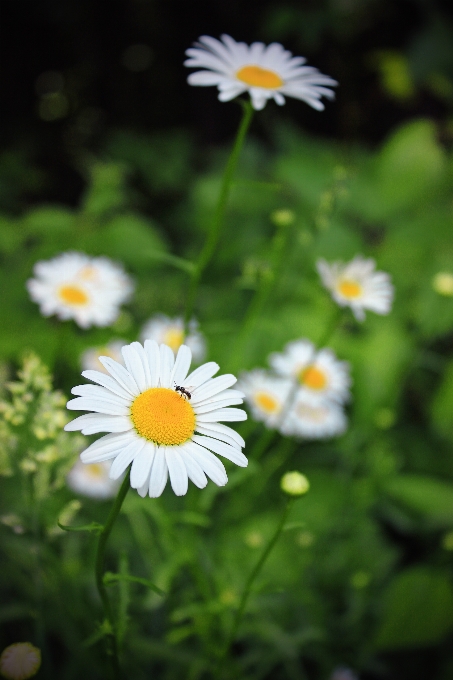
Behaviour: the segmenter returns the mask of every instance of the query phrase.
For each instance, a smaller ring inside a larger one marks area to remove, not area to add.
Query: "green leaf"
[[[394,499],[416,513],[423,515],[429,524],[438,527],[447,527],[453,525],[453,485],[428,477],[420,475],[407,475],[398,476],[387,481],[384,488],[386,492]]]
[[[432,421],[439,433],[453,441],[453,361],[451,361],[446,368],[442,381],[433,399],[431,410]]]
[[[85,640],[82,643],[82,647],[87,648],[92,646],[107,635],[111,635],[113,632],[110,622],[108,620],[104,620],[99,626],[97,630]]]
[[[97,216],[101,216],[118,208],[125,204],[125,167],[119,163],[110,163],[96,162],[91,169],[91,180],[82,202],[82,208],[84,213]]]
[[[66,208],[58,206],[51,206],[49,205],[36,208],[27,213],[22,220],[22,229],[26,230],[29,234],[34,234],[46,236],[50,238],[60,234],[71,234],[75,223],[76,217],[71,211]]]
[[[151,581],[147,579],[126,574],[121,574],[109,572],[105,572],[103,579],[105,585],[111,585],[116,582],[125,581],[134,583],[138,583],[145,586],[163,597],[167,594],[163,591]]]
[[[157,230],[156,226],[153,222],[133,213],[124,213],[114,217],[105,228],[102,233],[102,238],[104,245],[103,250],[109,256],[120,259],[127,264],[134,266],[140,266],[149,265],[150,261],[165,258],[166,256],[164,243]]]
[[[89,532],[100,533],[104,528],[104,526],[96,522],[92,522],[91,524],[72,527],[74,526],[63,525],[59,522],[57,522],[58,525],[62,530],[70,532],[78,532],[85,531]]]
[[[384,596],[384,614],[373,645],[379,650],[392,650],[404,648],[412,648],[434,644],[441,640],[453,628],[453,593],[448,574],[428,567],[418,566],[407,570],[399,574],[390,584]]]

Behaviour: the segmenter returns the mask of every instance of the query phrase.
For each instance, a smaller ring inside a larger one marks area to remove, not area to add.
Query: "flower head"
[[[80,456],[84,464],[112,460],[110,479],[118,479],[131,463],[130,484],[142,496],[158,497],[163,493],[169,475],[172,488],[177,496],[187,492],[189,478],[201,489],[207,485],[206,474],[219,486],[225,485],[228,481],[224,466],[214,453],[224,457],[242,467],[247,466],[247,460],[241,451],[244,441],[235,431],[220,422],[246,420],[246,413],[242,410],[230,407],[242,403],[244,394],[231,388],[237,380],[232,374],[213,378],[219,367],[214,361],[204,364],[188,375],[191,361],[191,350],[185,345],[180,346],[176,359],[170,347],[146,339],[143,347],[138,341],[124,346],[122,352],[126,368],[108,357],[99,358],[110,375],[90,370],[81,374],[98,385],[80,385],[71,390],[78,397],[68,402],[67,407],[72,410],[93,411],[75,419],[64,428],[68,430],[81,430],[83,434],[108,433],[89,446]]]
[[[365,308],[382,315],[387,315],[390,311],[393,299],[394,291],[389,274],[375,270],[376,262],[372,259],[366,259],[358,254],[350,263],[335,262],[330,264],[321,258],[317,263],[317,268],[323,284],[331,293],[334,300],[342,307],[349,306],[357,320],[361,321],[365,319]]]
[[[440,295],[451,297],[453,296],[453,273],[449,272],[439,272],[433,277],[432,284],[434,291]]]
[[[295,378],[300,385],[300,390],[308,399],[312,396],[316,398],[321,397],[334,400],[340,403],[349,400],[349,389],[351,381],[349,373],[349,366],[348,362],[338,360],[331,349],[325,348],[318,351],[309,340],[302,339],[293,341],[287,344],[283,352],[271,354],[269,361],[276,372],[283,376]]]
[[[22,642],[10,645],[3,650],[0,659],[0,672],[3,677],[12,680],[26,680],[34,676],[37,672],[41,664],[41,653],[39,649],[28,642]]]
[[[312,397],[307,397],[303,392],[299,391],[280,428],[281,433],[286,436],[291,436],[300,437],[306,439],[323,439],[338,436],[344,433],[347,427],[347,420],[344,412],[342,408],[339,404],[329,400],[320,398],[316,400]]]
[[[302,57],[294,57],[278,43],[273,43],[267,46],[260,42],[256,42],[249,46],[242,42],[237,42],[228,35],[222,35],[220,40],[207,36],[201,36],[195,46],[187,50],[186,54],[189,58],[183,63],[187,66],[204,69],[190,74],[187,81],[192,85],[205,86],[218,86],[220,101],[228,101],[245,92],[249,92],[254,110],[262,110],[268,99],[274,99],[277,104],[284,105],[286,96],[302,100],[317,110],[324,110],[324,105],[320,97],[334,99],[334,93],[328,86],[338,85],[335,80],[319,72],[316,68],[305,65],[306,60]]]
[[[113,340],[104,345],[96,347],[91,347],[84,351],[81,357],[81,365],[83,370],[96,370],[107,373],[107,371],[99,360],[99,356],[107,356],[124,365],[121,352],[121,348],[127,343],[122,340]]]
[[[163,314],[157,314],[147,321],[142,329],[141,336],[142,342],[146,339],[155,340],[158,344],[162,343],[168,345],[175,354],[183,343],[187,345],[192,353],[192,358],[195,363],[200,363],[204,358],[206,354],[206,343],[204,337],[198,330],[198,323],[194,320],[189,322],[189,331],[186,337],[184,331],[184,320],[180,317],[171,318]]]
[[[98,463],[84,464],[81,460],[77,460],[67,476],[67,484],[75,493],[97,499],[106,499],[115,496],[118,490],[119,484],[117,480],[110,480],[109,473],[111,465],[109,461],[102,461]]]
[[[254,370],[242,373],[237,386],[244,392],[246,401],[250,407],[255,420],[262,421],[270,428],[277,426],[289,396],[292,384],[290,380],[277,376],[270,375],[267,371],[260,369],[254,369]]]
[[[303,495],[308,492],[310,485],[306,476],[297,471],[286,472],[281,479],[280,485],[282,490],[289,495],[294,496],[298,496]]]
[[[61,320],[73,319],[81,328],[87,328],[93,325],[100,326],[107,326],[113,323],[118,316],[120,304],[128,300],[133,290],[132,282],[121,266],[104,257],[90,257],[82,253],[66,252],[46,261],[35,263],[34,270],[35,277],[27,281],[27,287],[32,299],[40,305],[41,312],[44,316],[57,315]]]

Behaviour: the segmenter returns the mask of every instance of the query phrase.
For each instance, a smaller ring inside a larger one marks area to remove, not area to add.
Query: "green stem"
[[[95,570],[96,583],[100,598],[103,606],[106,619],[109,625],[108,642],[108,651],[111,661],[114,680],[120,680],[122,676],[119,660],[116,626],[111,605],[104,582],[104,571],[105,553],[106,545],[115,521],[119,513],[124,500],[130,487],[129,473],[124,479],[109,514],[106,522],[99,536],[96,555]]]
[[[253,109],[252,104],[248,101],[243,103],[243,115],[232,150],[225,169],[218,201],[206,239],[193,272],[189,287],[184,320],[186,329],[192,315],[198,288],[203,272],[211,260],[220,236],[222,224],[234,174],[246,135],[252,119]]]
[[[289,498],[279,523],[275,532],[268,543],[256,565],[249,577],[245,586],[233,623],[232,627],[225,646],[219,661],[219,665],[227,656],[232,643],[233,643],[242,620],[247,602],[251,593],[252,586],[278,539],[282,531],[292,507],[295,498]]]

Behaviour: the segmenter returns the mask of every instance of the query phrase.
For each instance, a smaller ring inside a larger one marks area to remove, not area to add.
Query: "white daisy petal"
[[[204,383],[217,373],[219,369],[219,365],[214,362],[208,362],[199,367],[186,377],[186,378],[183,384],[187,386],[198,387]]]
[[[131,401],[130,397],[126,398],[118,396],[105,388],[100,386],[93,385],[87,384],[89,385],[82,385],[76,386],[71,389],[71,393],[78,396],[97,399],[98,398],[126,407],[130,406]]]
[[[248,461],[244,454],[238,449],[224,442],[205,436],[193,435],[193,441],[206,448],[226,458],[240,467],[247,467]]]
[[[170,385],[181,385],[184,381],[187,375],[191,362],[192,358],[192,354],[190,348],[185,345],[181,345],[178,352],[172,372],[170,379]]]
[[[101,373],[100,371],[92,370],[84,370],[81,375],[87,379],[97,383],[114,393],[121,397],[129,400],[132,395],[132,393],[125,389],[113,378],[105,373]]]
[[[156,447],[154,443],[150,442],[146,442],[144,446],[136,456],[133,461],[130,476],[130,483],[132,488],[139,489],[149,482],[149,476],[155,454]],[[144,495],[148,492],[146,487]]]
[[[129,417],[114,416],[106,415],[102,416],[96,413],[91,413],[80,416],[69,423],[63,428],[67,431],[73,431],[80,430],[85,435],[89,435],[104,432],[108,432],[112,433],[129,431],[134,427]]]
[[[139,455],[142,450],[145,446],[146,440],[140,438],[136,438],[118,454],[114,460],[111,466],[109,475],[111,479],[118,479],[124,472],[134,459],[135,457]]]
[[[143,485],[137,489],[138,494],[143,498],[147,496],[149,489],[149,476],[145,481]]]
[[[132,343],[129,345],[125,345],[121,350],[124,360],[126,368],[129,373],[133,378],[138,387],[139,391],[142,392],[148,388],[147,379],[142,361],[141,356],[134,345],[138,345],[140,343]]]
[[[80,455],[82,462],[87,463],[93,463],[100,462],[104,460],[108,460],[116,456],[118,452],[136,438],[135,434],[131,432],[127,432],[118,434],[114,433],[105,435],[85,449]]]
[[[222,462],[208,450],[200,446],[194,442],[187,442],[185,445],[185,449],[201,467],[204,472],[213,482],[219,486],[224,486],[228,480],[225,468]]]
[[[241,409],[233,408],[223,408],[215,411],[197,416],[197,422],[203,423],[207,423],[219,421],[227,422],[242,421],[247,419],[247,413]]]
[[[210,423],[206,425],[197,424],[196,428],[196,432],[225,442],[237,448],[245,445],[244,440],[240,436],[239,441],[229,433],[237,434],[230,428],[223,426],[223,427],[230,432],[226,432],[216,429],[222,427],[222,425],[218,423]],[[217,427],[214,431],[213,426]]]
[[[218,409],[235,405],[239,405],[243,403],[243,397],[231,397],[221,400],[217,400],[211,403],[203,402],[203,404],[197,404],[195,408],[196,414],[199,415]]]
[[[166,485],[168,477],[168,470],[165,455],[165,447],[158,447],[156,450],[151,469],[149,484],[149,496],[153,498],[158,497],[161,495]]]
[[[71,410],[89,410],[109,415],[127,416],[129,413],[129,408],[109,401],[97,398],[92,398],[78,397],[67,402],[66,407]]]
[[[179,449],[182,459],[186,468],[189,479],[200,489],[204,488],[207,484],[207,478],[202,468],[199,464],[190,454],[185,448],[183,444]]]
[[[160,386],[162,387],[171,388],[171,377],[175,359],[173,352],[167,345],[161,343],[160,348]]]
[[[144,345],[145,351],[148,361],[150,373],[150,387],[157,387],[159,383],[160,377],[160,353],[158,344],[153,340],[146,339]]]
[[[114,379],[126,390],[133,396],[137,396],[140,392],[140,391],[134,379],[124,367],[120,364],[109,357],[100,356],[99,359],[102,364]]]
[[[225,399],[239,399],[243,400],[245,396],[244,392],[239,390],[227,389],[213,396],[201,401],[197,402],[197,409],[201,406],[212,404],[218,404],[216,403],[222,401]]]
[[[192,399],[193,404],[196,405],[198,402],[203,401],[217,394],[222,391],[227,389],[237,382],[237,378],[231,374],[225,374],[209,381],[198,387],[193,390]]]
[[[177,496],[181,496],[187,494],[188,484],[188,475],[186,467],[181,456],[175,448],[176,447],[166,447],[165,454],[165,458],[168,468],[172,489]]]

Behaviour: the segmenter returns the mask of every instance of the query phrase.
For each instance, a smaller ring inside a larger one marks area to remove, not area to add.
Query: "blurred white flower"
[[[347,420],[344,412],[342,408],[338,403],[320,398],[307,397],[302,391],[299,391],[293,403],[280,428],[281,433],[286,436],[290,436],[301,437],[307,439],[323,439],[338,436],[344,433],[347,427]]]
[[[378,314],[385,315],[390,312],[394,294],[394,290],[389,273],[375,271],[376,264],[373,259],[366,259],[359,255],[348,263],[334,262],[330,264],[321,258],[316,265],[323,284],[331,293],[334,300],[342,307],[349,306],[358,321],[363,321],[365,317],[365,308]]]
[[[107,356],[124,365],[123,358],[122,359],[121,348],[128,342],[121,340],[112,340],[105,345],[89,348],[82,353],[81,360],[81,364],[82,370],[97,370],[107,373],[107,371],[99,360],[99,356]]]
[[[233,429],[220,423],[245,420],[247,416],[243,410],[229,407],[242,403],[244,393],[230,389],[237,379],[231,374],[213,378],[219,367],[214,361],[204,364],[187,375],[191,361],[191,351],[185,344],[180,347],[176,359],[170,347],[147,339],[143,346],[137,342],[124,346],[122,352],[126,368],[108,357],[101,357],[101,361],[110,375],[90,370],[83,372],[83,376],[99,384],[79,385],[71,390],[78,397],[68,402],[67,407],[72,410],[93,411],[77,418],[65,426],[66,431],[81,430],[83,434],[108,433],[89,446],[81,455],[82,462],[90,464],[113,460],[109,475],[111,479],[118,479],[131,464],[130,484],[142,496],[158,497],[163,493],[169,475],[173,490],[178,496],[187,494],[189,477],[200,489],[207,485],[207,475],[220,487],[228,482],[224,466],[214,453],[224,457],[242,467],[246,467],[248,462],[241,449],[246,443]]]
[[[341,403],[347,401],[350,397],[349,389],[351,382],[348,362],[338,360],[332,350],[325,348],[317,351],[315,347],[309,340],[302,339],[289,342],[282,353],[272,353],[269,358],[269,363],[278,374],[296,379],[300,385],[300,390],[306,398],[322,396],[327,399],[332,399]]]
[[[102,499],[107,499],[116,495],[119,487],[119,482],[110,479],[109,474],[111,465],[110,461],[102,461],[98,463],[84,464],[81,460],[77,460],[73,467],[67,475],[67,485],[76,493],[93,498]]]
[[[295,57],[279,43],[273,43],[267,46],[260,42],[256,42],[249,46],[242,42],[237,42],[228,35],[223,34],[220,41],[210,36],[201,36],[196,44],[187,50],[186,55],[190,58],[183,62],[185,66],[204,69],[190,74],[187,83],[198,86],[217,86],[219,91],[219,101],[228,101],[245,92],[249,92],[253,108],[257,110],[263,109],[268,99],[274,99],[277,104],[284,105],[286,96],[302,100],[317,110],[324,110],[324,105],[320,97],[334,99],[334,92],[326,86],[334,86],[338,84],[334,79],[319,72],[316,68],[305,65],[306,60],[302,57]]]
[[[292,381],[285,378],[270,375],[268,372],[262,369],[255,369],[251,371],[242,373],[239,379],[237,387],[245,394],[245,401],[250,406],[253,418],[259,421],[263,421],[267,427],[272,428],[277,426],[282,416],[282,410],[286,404],[292,387]]]
[[[39,304],[41,313],[45,316],[56,315],[62,320],[73,319],[80,327],[85,328],[92,326],[107,326],[112,324],[118,316],[120,305],[129,299],[133,291],[132,281],[120,265],[104,257],[90,257],[82,253],[74,252],[67,252],[57,256],[50,260],[37,262],[34,267],[34,278],[27,281],[27,288],[33,301]]]
[[[159,344],[165,344],[169,346],[175,354],[183,343],[187,345],[191,351],[194,363],[201,363],[204,359],[206,355],[206,343],[204,337],[198,329],[198,324],[196,320],[189,321],[189,331],[186,338],[184,332],[184,323],[181,317],[171,318],[163,314],[157,314],[147,321],[143,327],[140,337],[143,343],[147,339],[154,340]]]
[[[12,680],[26,680],[34,676],[37,672],[41,664],[41,650],[28,642],[21,642],[12,644],[5,648],[0,657],[0,672],[3,677]]]

